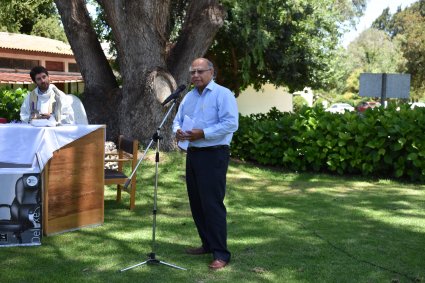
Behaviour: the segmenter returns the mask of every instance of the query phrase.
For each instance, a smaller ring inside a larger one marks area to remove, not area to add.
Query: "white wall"
[[[245,116],[251,114],[263,113],[267,113],[272,107],[276,107],[279,110],[283,112],[288,112],[293,110],[292,101],[292,94],[288,93],[284,88],[277,88],[271,84],[263,86],[262,90],[257,92],[251,86],[242,92],[237,99],[238,108],[240,113]]]

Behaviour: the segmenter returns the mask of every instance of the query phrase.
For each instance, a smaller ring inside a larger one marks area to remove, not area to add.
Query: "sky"
[[[349,32],[345,34],[342,41],[342,45],[345,47],[359,35],[363,31],[370,27],[374,20],[381,15],[382,11],[389,6],[391,14],[394,14],[399,6],[403,9],[409,6],[413,3],[419,0],[368,0],[365,13],[363,17],[361,17],[356,27],[356,29]]]

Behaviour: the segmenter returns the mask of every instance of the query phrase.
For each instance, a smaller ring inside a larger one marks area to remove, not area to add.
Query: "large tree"
[[[108,137],[116,137],[118,133],[135,137],[145,143],[149,140],[167,110],[159,102],[178,85],[189,83],[188,68],[194,58],[205,55],[212,44],[208,57],[214,61],[219,72],[217,80],[237,92],[249,84],[259,87],[262,83],[269,82],[278,85],[289,85],[293,87],[308,84],[318,84],[328,70],[327,61],[336,45],[338,34],[338,24],[354,15],[364,7],[365,0],[319,0],[313,3],[303,0],[269,0],[265,1],[209,0],[191,1],[187,0],[139,1],[132,0],[94,1],[101,7],[103,19],[111,33],[106,37],[114,42],[122,87],[118,87],[117,79],[103,53],[83,0],[55,0],[69,41],[75,55],[86,84],[84,100],[91,123],[106,123]],[[164,126],[165,148],[169,150],[172,146],[170,119]],[[227,27],[214,43],[215,35],[225,23]]]
[[[341,30],[341,25],[360,14],[364,10],[365,1],[329,0],[304,1],[300,0],[272,0],[262,1],[248,0],[244,1],[234,0],[223,1],[228,8],[230,16],[225,22],[224,27],[218,32],[213,45],[208,52],[208,56],[214,59],[220,67],[217,77],[218,81],[232,88],[237,93],[250,85],[257,89],[266,83],[271,83],[277,86],[288,86],[291,90],[302,89],[307,85],[314,88],[325,87],[330,84],[331,62],[335,56],[336,48]]]
[[[425,28],[425,0],[420,0],[408,8],[400,12],[395,15],[395,25],[398,31],[396,38],[401,41],[401,46],[404,56],[407,60],[407,70],[412,76],[412,85],[417,92],[421,92],[417,95],[425,98],[425,36],[424,32]]]
[[[187,83],[189,78],[188,69],[193,59],[204,55],[211,43],[218,29],[222,26],[226,13],[218,1],[202,0],[188,2],[180,34],[174,42],[170,42],[170,36],[174,27],[170,25],[171,19],[171,0],[140,1],[108,0],[97,1],[104,11],[107,23],[111,29],[117,50],[117,59],[122,79],[122,88],[119,88],[115,77],[103,52],[92,25],[84,0],[55,0],[70,44],[76,58],[85,81],[85,90],[84,99],[90,123],[106,123],[108,137],[116,137],[118,133],[137,138],[143,142],[147,142],[155,131],[167,109],[161,106],[160,101],[166,96],[179,84]],[[163,127],[164,149],[169,149],[173,146],[169,119]]]
[[[369,28],[361,33],[348,47],[348,52],[352,70],[357,69],[361,69],[362,72],[383,73],[391,73],[404,71],[405,60],[400,49],[400,44],[397,40],[393,40],[383,31],[372,28]]]
[[[345,81],[345,96],[351,94],[357,96],[359,89],[359,78],[360,74],[365,72],[378,73],[396,73],[405,71],[405,66],[406,62],[400,47],[400,43],[396,40],[391,40],[390,36],[382,30],[378,30],[374,28],[369,28],[361,33],[354,41],[350,43],[347,49],[345,58],[346,62],[345,67],[347,71]]]
[[[425,0],[420,0],[403,10],[399,9],[393,16],[384,10],[381,16],[374,22],[374,26],[386,32],[396,41],[400,42],[401,50],[407,61],[406,64],[407,70],[412,76],[411,84],[413,88],[416,98],[421,97],[425,97],[425,24]]]

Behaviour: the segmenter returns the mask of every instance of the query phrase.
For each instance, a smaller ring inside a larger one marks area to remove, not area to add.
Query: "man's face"
[[[192,64],[190,68],[191,81],[201,92],[211,80],[212,79],[214,70],[210,67],[208,66],[207,61],[200,59],[196,59]]]
[[[43,73],[38,73],[40,74],[35,75],[35,82],[39,89],[44,92],[48,89],[49,85],[49,76],[47,74]]]

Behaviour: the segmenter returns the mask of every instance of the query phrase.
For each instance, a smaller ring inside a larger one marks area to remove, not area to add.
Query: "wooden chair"
[[[124,185],[128,179],[128,177],[123,171],[123,164],[128,162],[129,164],[131,161],[131,171],[133,171],[136,167],[138,159],[138,148],[139,144],[137,140],[132,140],[125,137],[121,135],[118,140],[117,153],[105,153],[105,162],[115,162],[119,165],[117,169],[105,169],[105,185],[117,184],[117,201],[121,201],[121,192],[124,188],[123,184]],[[134,209],[135,205],[136,189],[136,174],[134,174],[127,189],[125,191],[130,194],[130,210]]]

